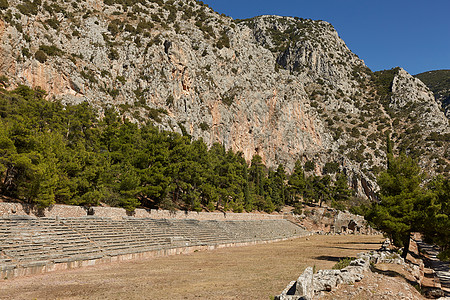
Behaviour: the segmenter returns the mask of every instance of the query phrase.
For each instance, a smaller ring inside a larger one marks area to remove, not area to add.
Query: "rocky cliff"
[[[247,20],[235,20],[215,12],[201,2],[186,0],[175,1],[151,0],[129,1],[124,0],[42,1],[9,0],[8,6],[2,2],[0,28],[0,74],[8,78],[11,87],[21,84],[44,88],[48,93],[48,99],[71,103],[86,101],[98,108],[100,116],[105,107],[114,106],[121,115],[137,122],[151,120],[161,128],[191,135],[195,139],[202,138],[208,144],[219,142],[236,151],[241,151],[247,160],[258,153],[269,168],[283,162],[290,171],[297,159],[315,161],[317,174],[326,162],[337,162],[354,180],[354,186],[367,193],[374,187],[375,174],[385,163],[386,135],[391,135],[397,148],[419,157],[423,166],[442,173],[450,171],[448,147],[449,141],[448,121],[427,87],[402,69],[374,73],[354,54],[347,47],[330,23],[289,17],[262,16]]]

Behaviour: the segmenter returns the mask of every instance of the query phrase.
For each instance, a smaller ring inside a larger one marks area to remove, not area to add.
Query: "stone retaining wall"
[[[26,215],[40,217],[60,217],[64,218],[71,217],[83,217],[89,214],[100,217],[107,217],[117,221],[124,217],[131,216],[138,218],[167,219],[184,219],[207,220],[265,220],[282,219],[285,217],[280,214],[241,213],[204,212],[180,211],[156,210],[136,209],[133,214],[128,213],[125,209],[121,208],[107,207],[91,207],[89,210],[79,206],[61,205],[56,205],[40,210],[26,204],[0,202],[0,217],[14,215]]]

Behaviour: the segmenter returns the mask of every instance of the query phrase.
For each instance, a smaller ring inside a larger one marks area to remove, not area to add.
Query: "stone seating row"
[[[85,260],[164,249],[192,246],[212,245],[287,238],[306,234],[303,229],[286,220],[242,221],[212,221],[149,219],[125,218],[121,220],[112,220],[108,218],[89,217],[79,218],[38,218],[2,217],[0,221],[0,270],[11,268],[58,263],[79,260]]]

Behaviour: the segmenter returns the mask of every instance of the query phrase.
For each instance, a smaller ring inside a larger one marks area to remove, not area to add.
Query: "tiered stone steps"
[[[45,265],[49,263],[58,263],[76,260],[85,260],[97,258],[102,256],[102,250],[87,238],[74,231],[73,229],[62,224],[56,218],[43,218],[37,219],[21,218],[14,218],[10,219],[4,218],[0,220],[0,249],[2,254],[11,259],[11,261],[26,267],[28,266]]]
[[[114,220],[107,218],[92,217],[72,218],[33,218],[25,216],[11,216],[0,218],[0,269],[2,277],[18,276],[18,270],[33,268],[33,273],[39,273],[40,268],[52,269],[54,265],[59,264],[99,260],[124,255],[149,252],[167,249],[175,249],[198,246],[213,246],[225,244],[256,242],[290,238],[307,234],[305,230],[286,220],[230,221],[208,221],[169,219],[148,219],[126,218],[122,220]],[[19,274],[29,274],[23,272]]]

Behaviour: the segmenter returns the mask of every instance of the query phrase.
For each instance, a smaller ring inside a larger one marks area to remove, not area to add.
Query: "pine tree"
[[[250,171],[250,180],[254,183],[255,193],[263,198],[264,194],[264,187],[265,171],[265,167],[263,163],[262,162],[262,158],[258,155],[254,155],[252,158],[251,162]]]
[[[405,248],[402,255],[405,259],[409,249],[410,233],[419,229],[420,219],[422,213],[419,209],[420,205],[420,198],[423,196],[424,192],[420,185],[422,178],[422,173],[420,168],[414,160],[402,153],[399,157],[388,156],[389,161],[388,165],[388,169],[380,174],[377,180],[380,190],[380,203],[374,205],[368,215],[368,219],[375,224],[377,228],[387,233],[395,245]]]
[[[439,259],[450,260],[450,182],[449,178],[445,178],[442,176],[438,176],[431,181],[428,185],[428,193],[424,194],[421,200],[422,209],[425,213],[422,222],[420,222],[422,231],[427,242],[435,244],[443,248],[439,256],[441,258]]]
[[[302,195],[305,189],[306,185],[305,176],[301,162],[298,159],[295,164],[294,170],[288,181],[289,187],[291,192],[294,197],[294,202],[297,202]]]
[[[285,205],[287,196],[286,187],[285,180],[286,182],[286,175],[284,167],[280,164],[275,172],[271,171],[269,172],[268,179],[270,194],[271,199],[277,210],[281,209],[282,206]]]
[[[349,189],[347,176],[343,173],[339,173],[336,175],[336,179],[333,185],[332,190],[332,206],[335,208],[340,209],[342,210],[346,208],[350,199],[352,195],[352,191]]]

